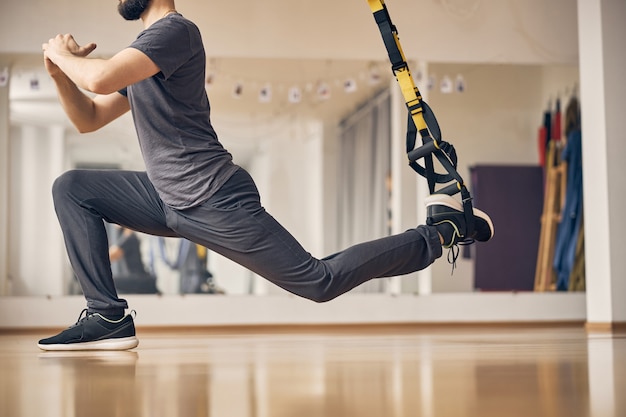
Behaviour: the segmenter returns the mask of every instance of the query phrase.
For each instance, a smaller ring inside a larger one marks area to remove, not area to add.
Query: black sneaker
[[[462,203],[450,196],[445,194],[433,194],[426,198],[427,216],[426,225],[435,226],[443,238],[443,248],[451,248],[456,245],[470,244],[476,241],[484,242],[490,240],[494,234],[494,228],[490,217],[485,213],[477,209],[473,208],[474,220],[474,232],[469,236],[463,236],[466,222]]]
[[[38,346],[41,350],[55,351],[100,350],[126,350],[134,348],[138,345],[138,340],[135,335],[135,329],[133,319],[133,313],[129,314],[118,320],[111,320],[98,313],[89,314],[85,308],[81,313],[77,322],[57,335],[52,337],[40,340]]]

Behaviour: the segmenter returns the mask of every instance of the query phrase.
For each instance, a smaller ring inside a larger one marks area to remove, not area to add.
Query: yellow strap
[[[396,77],[401,89],[404,98],[408,108],[411,109],[416,105],[421,103],[421,95],[414,83],[409,70],[407,66],[407,68],[395,72]],[[427,129],[427,125],[423,116],[423,107],[419,107],[411,110],[411,116],[419,132],[420,130]]]
[[[372,12],[376,12],[382,10],[384,6],[384,1],[382,0],[368,0],[369,5],[372,11]]]
[[[411,116],[419,132],[428,128],[424,119],[421,107],[413,108],[417,105],[421,104],[422,98],[418,88],[415,84],[411,74],[397,34],[394,31],[393,35],[396,45],[404,63],[404,67],[394,70],[394,74],[398,82],[407,107],[411,111]],[[385,8],[383,0],[367,0],[373,14]]]
[[[391,21],[389,14],[385,5],[384,0],[367,0],[371,10],[382,34],[384,43],[392,63],[394,74],[399,85],[407,107],[415,125],[423,139],[428,135],[428,127],[424,117],[421,93],[415,84],[410,72],[408,64],[400,43],[397,31]],[[463,192],[463,183],[458,174],[454,169],[454,164],[447,153],[443,152],[442,155],[446,157],[456,176],[461,180],[457,180],[457,188]],[[432,137],[435,148],[440,149],[438,141]],[[390,42],[389,35],[393,36],[393,40],[395,44],[395,50],[393,45],[389,45]],[[466,195],[469,197],[469,190]],[[386,33],[389,28],[390,33]],[[430,183],[430,178],[426,175]]]

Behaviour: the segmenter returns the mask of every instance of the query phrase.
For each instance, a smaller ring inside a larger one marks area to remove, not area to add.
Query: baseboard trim
[[[440,326],[465,324],[470,325],[514,325],[569,323],[582,326],[586,320],[585,294],[489,293],[469,293],[463,294],[402,295],[355,294],[337,298],[331,302],[319,304],[293,296],[160,296],[135,295],[126,297],[131,308],[137,312],[135,324],[139,329],[156,328],[243,328],[247,326],[258,329],[265,327],[289,326],[293,329],[308,326],[392,325],[397,324],[407,325]],[[0,329],[56,329],[65,328],[74,322],[85,305],[84,297],[73,296],[69,297],[4,297],[0,303]]]
[[[584,328],[589,333],[624,332],[626,332],[626,322],[586,322]]]
[[[507,322],[447,322],[381,323],[317,324],[279,324],[233,325],[201,325],[185,326],[159,325],[137,326],[137,333],[148,334],[166,333],[171,334],[213,334],[217,335],[246,334],[308,334],[315,333],[338,334],[347,334],[354,333],[365,334],[370,333],[375,334],[445,330],[498,329],[530,329],[563,328],[585,329],[585,321],[574,320],[576,321],[535,321],[521,322],[517,321]],[[31,328],[0,328],[0,335],[13,335],[51,333],[60,332],[63,328],[51,327],[35,327]]]

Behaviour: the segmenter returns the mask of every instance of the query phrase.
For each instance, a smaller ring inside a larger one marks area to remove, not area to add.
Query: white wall
[[[593,279],[593,284],[587,288],[588,322],[594,323],[626,322],[626,306],[623,301],[626,296],[626,283],[623,272],[626,264],[621,236],[626,232],[626,222],[623,215],[626,209],[626,199],[623,193],[626,170],[623,159],[626,152],[625,138],[626,122],[623,113],[623,102],[626,91],[623,75],[626,71],[626,53],[624,47],[626,32],[623,23],[626,18],[626,2],[615,0],[579,0],[579,7],[585,18],[581,18],[580,43],[581,59],[582,139],[584,171],[583,176],[584,190],[586,275]]]
[[[0,230],[5,229],[4,225],[8,225],[9,208],[8,199],[9,191],[9,94],[8,81],[4,80],[2,85],[0,85],[0,226]],[[8,268],[8,233],[2,232],[0,235],[0,273],[5,275]],[[0,279],[0,297],[8,293],[7,283],[6,279]],[[9,60],[0,59],[0,77],[9,67]]]
[[[623,159],[626,154],[626,119],[623,114],[623,101],[626,96],[626,84],[623,77],[626,72],[626,54],[624,50],[624,39],[626,39],[626,28],[623,23],[626,16],[626,2],[617,0],[609,2],[605,1],[602,6],[603,18],[602,22],[603,42],[605,95],[606,105],[607,147],[608,193],[610,209],[609,216],[610,231],[611,287],[610,291],[612,308],[609,322],[626,322],[626,304],[624,300],[626,293],[626,283],[622,271],[626,270],[626,260],[624,256],[622,236],[626,230],[626,220],[624,216],[626,209],[626,197],[623,193],[615,190],[625,190],[624,181],[625,171]]]

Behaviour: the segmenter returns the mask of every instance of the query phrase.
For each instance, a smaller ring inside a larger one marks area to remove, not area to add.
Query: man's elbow
[[[75,127],[76,129],[79,134],[84,134],[93,132],[97,129],[88,128],[80,126],[76,126],[75,124]]]
[[[99,129],[98,128],[98,127],[94,125],[86,123],[79,123],[73,122],[73,124],[76,130],[79,134],[84,134],[93,132]]]
[[[92,93],[100,95],[107,95],[117,91],[111,83],[103,82],[104,81],[94,80],[96,81],[89,82],[86,86],[86,90]]]
[[[85,89],[93,93],[101,95],[106,95],[118,91],[115,84],[114,80],[104,74],[97,74],[85,80]]]

